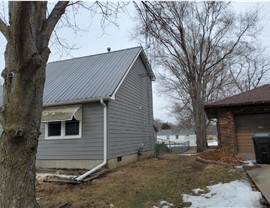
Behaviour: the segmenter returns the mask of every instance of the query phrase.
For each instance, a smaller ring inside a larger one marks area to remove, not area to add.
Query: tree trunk
[[[4,86],[4,100],[2,112],[3,116],[3,130],[0,141],[0,156],[1,160],[0,171],[1,190],[0,201],[0,207],[38,207],[35,197],[35,162],[38,143],[38,138],[40,134],[40,124],[42,108],[42,102],[45,77],[45,68],[49,53],[49,50],[46,48],[37,55],[35,50],[28,51],[38,57],[43,57],[42,61],[38,59],[34,58],[26,64],[21,63],[20,57],[14,57],[14,53],[7,53],[11,56],[6,58],[7,67],[2,75],[5,79]],[[9,42],[7,46],[7,51],[11,51],[15,49],[14,43]],[[21,75],[23,71],[24,76]]]
[[[207,123],[206,116],[204,110],[204,102],[202,96],[202,88],[199,81],[195,83],[193,83],[192,91],[193,93],[192,99],[193,113],[195,125],[195,131],[197,143],[197,152],[201,152],[205,151],[207,147],[206,140],[206,135]]]
[[[1,190],[0,201],[0,207],[38,207],[35,198],[35,162],[38,142],[38,138],[40,134],[40,124],[42,108],[42,101],[45,76],[45,66],[43,63],[41,66],[20,68],[30,73],[26,76],[22,77],[17,70],[14,71],[14,75],[10,72],[5,75],[4,92],[5,96],[3,110],[4,119],[3,124],[3,132],[0,141],[0,156],[1,160],[0,171]],[[14,70],[18,61],[13,59],[12,63],[8,62],[9,67]]]
[[[206,140],[206,122],[204,113],[203,108],[199,110],[197,108],[196,112],[198,115],[195,120],[195,129],[197,141],[197,152],[201,152],[205,151],[207,147]]]
[[[13,207],[23,208],[24,207],[39,207],[35,197],[35,162],[38,143],[38,138],[40,134],[40,127],[42,108],[43,91],[45,80],[45,69],[49,54],[48,43],[48,38],[42,32],[42,28],[46,19],[46,3],[30,2],[9,2],[9,20],[10,25],[7,29],[9,33],[6,33],[7,43],[5,54],[5,61],[6,67],[1,74],[4,79],[3,92],[3,105],[1,111],[1,122],[3,130],[0,140],[0,207],[6,208]]]
[[[38,207],[35,197],[35,157],[37,146],[37,134],[33,132],[28,132],[23,136],[19,137],[14,135],[14,132],[3,132],[1,139],[1,165],[0,169],[1,191],[1,207]]]

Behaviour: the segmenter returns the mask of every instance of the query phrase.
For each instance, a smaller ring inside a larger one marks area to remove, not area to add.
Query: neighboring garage
[[[239,115],[235,115],[235,119],[236,133],[238,146],[237,146],[239,154],[240,153],[254,153],[254,147],[252,139],[253,134],[256,133],[266,133],[270,132],[270,114],[255,114]]]
[[[218,137],[220,148],[228,152],[240,153],[250,159],[255,159],[254,148],[252,137],[255,133],[270,133],[270,85],[268,84],[249,91],[220,100],[206,105],[205,110],[208,118],[212,120],[216,118],[217,124]]]

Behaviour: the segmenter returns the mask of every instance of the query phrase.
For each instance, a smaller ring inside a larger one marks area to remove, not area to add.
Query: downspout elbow
[[[100,102],[103,106],[104,108],[103,112],[104,110],[103,116],[104,114],[104,123],[103,121],[104,128],[103,126],[104,132],[103,137],[104,141],[103,150],[103,162],[97,166],[91,169],[82,175],[81,175],[74,179],[77,181],[81,181],[86,177],[90,175],[97,170],[101,168],[107,164],[107,106],[102,98],[101,100],[100,98]]]
[[[106,108],[107,108],[107,105],[105,104],[103,99],[100,99],[100,103]]]

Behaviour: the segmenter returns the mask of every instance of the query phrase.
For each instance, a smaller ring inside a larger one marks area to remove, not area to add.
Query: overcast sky
[[[99,53],[103,53],[107,51],[107,47],[111,47],[112,51],[136,46],[140,45],[144,45],[144,42],[140,43],[136,40],[132,39],[130,34],[135,24],[133,20],[130,19],[129,15],[123,14],[120,15],[117,21],[118,27],[111,25],[106,26],[104,34],[99,24],[99,18],[97,15],[93,20],[85,11],[80,13],[76,21],[84,29],[88,29],[85,31],[79,32],[76,36],[72,30],[63,30],[59,36],[66,39],[67,42],[71,44],[75,44],[78,49],[70,51],[70,55],[64,55],[58,52],[56,48],[51,47],[52,52],[48,62],[70,58],[90,55]],[[262,41],[265,46],[270,46],[270,41],[269,37],[270,33],[270,2],[262,2],[258,3],[254,2],[235,2],[236,8],[240,10],[254,8],[258,6],[262,8],[261,15],[263,18],[264,31],[263,32]],[[154,117],[167,121],[173,122],[174,118],[168,109],[169,104],[166,97],[157,94],[157,89],[158,85],[155,81],[153,85],[154,99]],[[0,69],[4,69],[4,57],[5,41],[2,35],[0,35]],[[129,10],[131,16],[134,16],[134,10],[131,3]]]

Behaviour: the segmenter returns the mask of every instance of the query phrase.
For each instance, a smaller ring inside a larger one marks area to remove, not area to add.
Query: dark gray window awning
[[[82,116],[82,112],[81,107],[80,105],[75,105],[71,106],[67,106],[51,107],[45,108],[42,113],[42,117],[41,121],[44,122],[62,121],[71,120],[73,119],[73,117],[77,120],[81,120]]]

